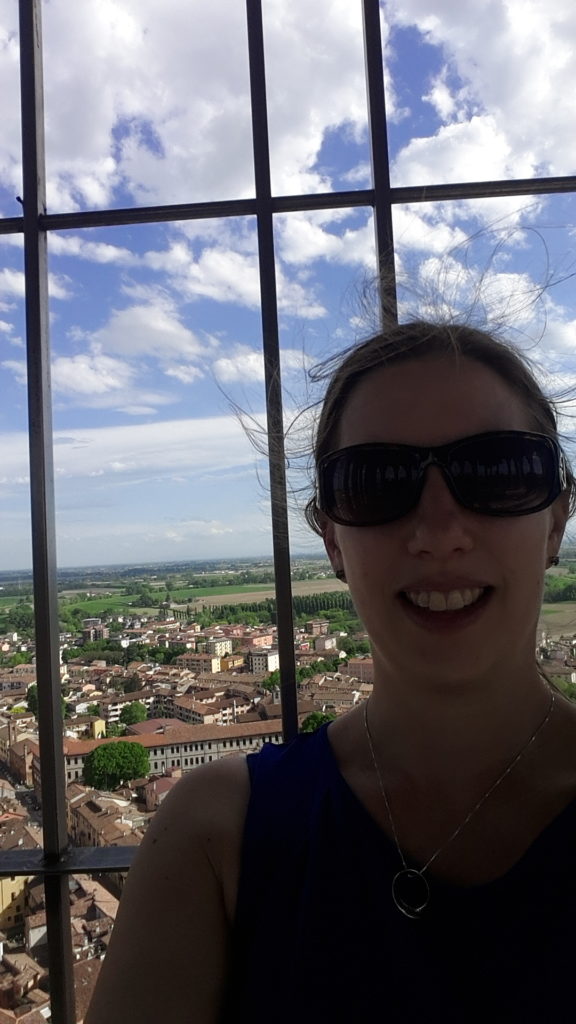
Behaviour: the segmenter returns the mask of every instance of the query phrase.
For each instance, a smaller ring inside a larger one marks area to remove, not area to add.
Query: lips
[[[413,605],[441,613],[458,610],[475,603],[482,595],[484,588],[475,587],[473,588],[455,588],[446,592],[438,590],[412,590],[404,593]]]
[[[436,604],[437,610],[433,610],[430,606],[423,607],[413,602],[404,591],[398,596],[403,609],[410,620],[417,625],[429,631],[441,632],[460,629],[471,625],[481,617],[492,598],[494,587],[484,587],[478,599],[458,609],[452,609],[440,610],[439,605],[433,600],[432,605]],[[444,594],[448,595],[454,591],[445,590]],[[411,591],[412,595],[419,591]],[[435,592],[430,590],[429,595]]]

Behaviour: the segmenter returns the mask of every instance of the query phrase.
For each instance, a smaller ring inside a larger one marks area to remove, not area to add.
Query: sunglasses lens
[[[507,436],[503,434],[492,438],[464,441],[461,446],[455,446],[447,462],[447,468],[452,482],[454,493],[467,508],[486,514],[499,515],[520,515],[529,513],[546,506],[556,495],[554,488],[557,478],[557,454],[553,445],[542,438],[532,438],[528,435]]]
[[[557,497],[561,489],[557,448],[549,438],[524,432],[502,432],[481,435],[439,449],[432,461],[441,467],[452,493],[465,508],[482,514],[498,516],[530,514],[546,507]],[[417,505],[424,485],[429,457],[435,451],[402,445],[375,444],[353,446],[328,455],[319,465],[319,490],[320,508],[334,521],[345,525],[362,526],[379,525],[403,517]]]
[[[375,525],[391,521],[405,515],[417,502],[420,490],[418,455],[405,448],[387,446],[360,446],[342,450],[327,458],[320,469],[319,484],[320,506],[330,518],[347,525]]]

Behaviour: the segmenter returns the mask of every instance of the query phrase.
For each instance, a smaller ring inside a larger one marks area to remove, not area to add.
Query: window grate
[[[23,182],[23,216],[0,219],[0,233],[24,235],[34,591],[45,850],[0,852],[0,876],[42,875],[46,889],[51,1003],[53,1024],[71,1024],[75,1020],[67,875],[74,871],[99,872],[128,870],[134,852],[133,848],[68,848],[65,799],[65,779],[61,723],[51,406],[47,258],[47,231],[216,218],[255,217],[257,225],[273,533],[284,736],[289,739],[297,731],[296,694],[281,385],[274,245],[274,215],[280,213],[370,206],[374,212],[376,257],[383,274],[381,301],[388,314],[396,309],[392,212],[395,204],[576,192],[576,176],[402,187],[390,185],[379,0],[362,0],[373,188],[311,195],[273,196],[271,192],[264,45],[261,0],[246,1],[255,180],[255,196],[248,199],[135,208],[48,214],[45,207],[45,189],[41,11],[40,0],[19,0],[20,16]]]

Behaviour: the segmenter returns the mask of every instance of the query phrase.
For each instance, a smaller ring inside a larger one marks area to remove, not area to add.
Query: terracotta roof
[[[76,1019],[77,1024],[83,1024],[92,996],[93,991],[101,969],[102,961],[95,958],[82,960],[73,964]]]
[[[127,735],[145,735],[163,732],[166,728],[177,727],[182,724],[181,720],[176,718],[158,718],[154,719],[148,719],[142,722],[131,725],[127,727],[128,731]]]
[[[240,737],[255,737],[272,734],[281,731],[276,725],[264,722],[233,725],[220,726],[216,725],[194,725],[181,723],[177,726],[168,728],[164,734],[158,733],[148,735],[117,737],[100,740],[75,740],[65,739],[63,744],[65,756],[81,756],[89,753],[97,747],[106,743],[125,742],[138,742],[147,748],[162,746],[177,742],[208,742]]]

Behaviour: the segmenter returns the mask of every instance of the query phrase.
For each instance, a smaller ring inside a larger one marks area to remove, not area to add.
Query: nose
[[[445,559],[454,554],[469,552],[474,547],[471,518],[473,514],[461,506],[452,495],[440,469],[432,465],[426,472],[424,488],[418,505],[409,517],[410,521],[407,545],[410,554]]]

